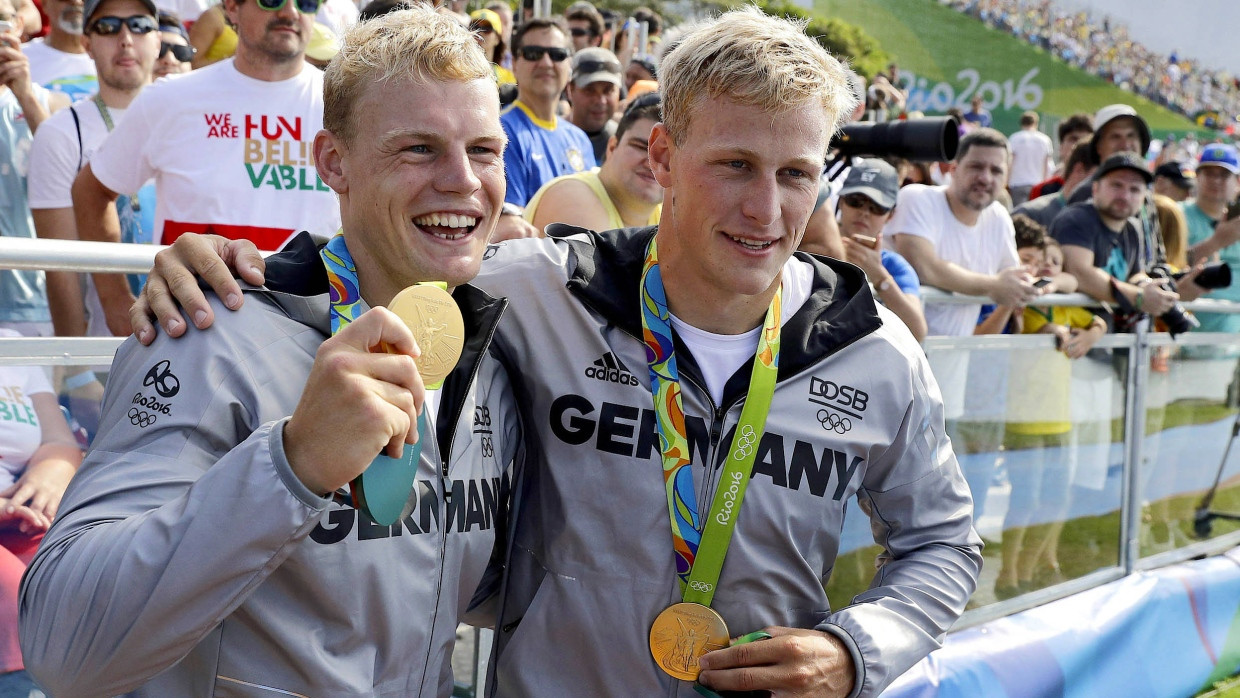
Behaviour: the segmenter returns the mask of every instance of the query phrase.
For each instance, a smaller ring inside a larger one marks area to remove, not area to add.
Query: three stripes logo
[[[625,365],[616,358],[612,352],[606,352],[585,369],[584,373],[586,377],[598,380],[634,386],[640,385],[636,377],[629,371]]]

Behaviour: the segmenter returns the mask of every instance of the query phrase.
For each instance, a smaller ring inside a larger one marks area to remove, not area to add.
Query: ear
[[[90,34],[84,32],[80,38],[80,42],[86,53],[92,60],[96,58],[92,52],[92,48]]]
[[[339,195],[344,196],[348,191],[348,183],[346,167],[344,162],[345,146],[341,139],[331,132],[324,129],[319,131],[316,135],[313,144],[313,150],[315,166],[320,179]]]
[[[221,6],[229,24],[233,27],[238,26],[239,20],[238,14],[239,10],[239,2],[236,0],[222,0]]]
[[[676,147],[663,122],[657,122],[651,132],[649,144],[649,164],[655,179],[665,189],[671,189],[671,165],[670,161]]]
[[[612,135],[609,139],[605,152],[607,158],[610,158],[613,153],[618,146],[618,141],[615,135]]]

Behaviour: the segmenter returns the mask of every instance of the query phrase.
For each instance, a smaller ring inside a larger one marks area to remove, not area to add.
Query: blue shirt
[[[1180,204],[1188,225],[1188,246],[1192,247],[1212,236],[1214,231],[1213,219],[1206,215],[1193,201]],[[1198,331],[1207,332],[1240,332],[1240,314],[1199,312],[1193,311],[1201,326]],[[1234,279],[1240,279],[1240,244],[1232,244],[1219,251],[1220,260],[1227,263],[1231,269]],[[1227,300],[1235,302],[1240,301],[1240,283],[1233,282],[1231,286],[1207,292],[1203,297]]]
[[[36,238],[27,197],[26,178],[30,148],[33,138],[20,106],[11,90],[5,89],[0,96],[0,235],[30,239]],[[49,322],[50,318],[43,271],[0,269],[0,322]],[[35,88],[40,100],[46,108],[47,94],[40,88]]]
[[[918,275],[910,263],[898,253],[887,249],[880,250],[881,262],[884,268],[893,278],[896,284],[902,292],[920,297],[920,283]]]
[[[501,124],[508,138],[504,159],[507,188],[505,200],[523,207],[545,183],[557,177],[596,168],[592,145],[586,133],[578,127],[561,119],[549,122],[539,119],[519,100],[505,110],[501,117]]]

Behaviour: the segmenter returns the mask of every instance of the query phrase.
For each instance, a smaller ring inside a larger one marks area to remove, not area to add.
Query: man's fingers
[[[243,239],[230,241],[225,247],[222,254],[225,263],[239,274],[241,278],[252,285],[259,286],[265,284],[265,261],[255,245],[251,241]],[[227,306],[235,310],[239,306],[241,301],[239,296],[235,305],[227,301],[227,296],[221,295]]]

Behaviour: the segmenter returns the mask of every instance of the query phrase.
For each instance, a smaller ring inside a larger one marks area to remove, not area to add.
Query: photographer
[[[1093,199],[1071,206],[1054,219],[1049,234],[1063,246],[1065,270],[1077,277],[1081,291],[1102,302],[1116,304],[1121,312],[1116,329],[1121,331],[1127,329],[1124,317],[1135,318],[1144,313],[1163,318],[1174,333],[1185,331],[1193,324],[1177,303],[1181,298],[1170,279],[1154,281],[1152,269],[1165,267],[1164,251],[1159,241],[1141,234],[1132,219],[1139,209],[1153,177],[1141,158],[1133,152],[1122,151],[1107,158],[1096,171],[1092,186]],[[1192,281],[1200,270],[1193,270],[1185,279]]]

